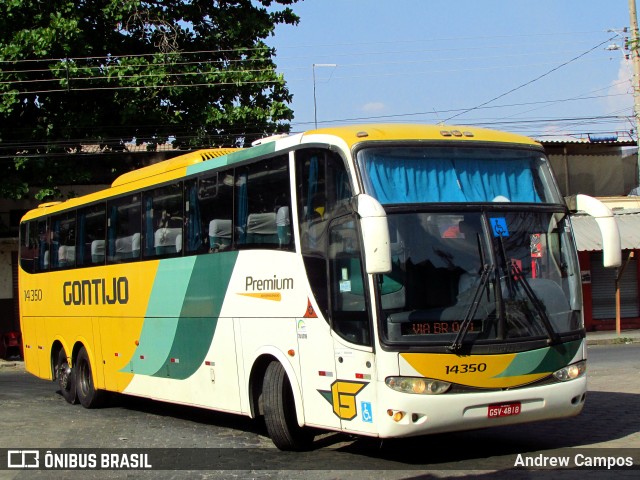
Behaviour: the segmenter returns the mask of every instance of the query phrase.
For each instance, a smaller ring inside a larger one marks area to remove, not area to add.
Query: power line
[[[132,86],[124,86],[84,87],[79,87],[42,90],[36,90],[25,92],[0,92],[0,95],[13,95],[17,93],[18,95],[31,94],[57,93],[75,91],[95,91],[136,90],[156,89],[169,88],[211,87],[232,85],[237,86],[256,84],[280,84],[281,80],[262,80],[258,81],[240,81],[218,82],[193,83],[189,84],[166,84],[154,85]]]
[[[26,150],[41,147],[71,148],[79,144],[106,145],[119,143],[122,137],[112,137],[108,138],[84,138],[51,140],[10,142],[1,144],[3,148],[10,148],[18,150],[22,148]],[[608,122],[612,120],[626,120],[629,116],[610,114],[611,115],[568,117],[551,117],[522,120],[488,120],[473,122],[474,125],[502,125],[506,124],[523,126],[539,124],[547,124],[557,122]],[[181,131],[185,131],[183,126],[175,126],[159,125],[164,131],[158,135],[179,137],[186,140],[198,138],[195,134],[181,135]],[[243,125],[227,125],[243,131],[241,133],[217,134],[206,135],[210,138],[225,138],[235,135],[256,135],[262,133],[254,131],[251,127],[256,127],[250,124]],[[333,120],[332,123],[349,123],[364,120],[360,118],[350,118],[352,119]],[[138,128],[145,129],[152,129],[158,125],[140,125]],[[459,125],[470,125],[464,122]],[[150,134],[141,136],[146,138]],[[199,126],[193,126],[194,130]]]
[[[444,42],[447,44],[458,44],[466,40],[470,41],[476,44],[481,40],[495,39],[504,40],[512,40],[518,38],[531,38],[544,37],[565,36],[573,39],[578,38],[584,35],[597,34],[603,34],[601,29],[596,31],[566,32],[544,33],[509,35],[464,36],[421,39],[413,39],[386,41],[366,42],[333,43],[323,44],[310,44],[282,45],[276,48],[288,49],[289,48],[294,49],[311,48],[315,49],[328,47],[332,48],[336,47],[338,48],[360,46],[370,46],[391,45],[406,44],[411,43]],[[457,50],[466,49],[466,47],[455,47],[447,50]],[[443,51],[439,47],[436,51]]]
[[[100,80],[115,80],[131,78],[168,77],[186,77],[199,75],[206,76],[213,75],[220,76],[241,73],[276,73],[275,69],[257,69],[235,70],[224,70],[201,72],[165,73],[167,72],[149,74],[121,75],[114,77],[109,76],[81,77],[58,78],[44,79],[25,80],[7,81],[0,81],[0,85],[7,85],[25,83],[59,82],[63,80],[68,82]],[[154,67],[155,65],[150,65]]]
[[[131,54],[123,54],[111,53],[99,56],[65,57],[57,57],[33,59],[0,60],[0,64],[6,63],[9,64],[14,64],[40,62],[57,62],[61,61],[96,60],[114,61],[119,59],[149,57],[165,57],[187,55],[221,53],[241,53],[265,50],[271,51],[273,48],[266,45],[257,47],[242,47],[235,49],[202,50],[188,51],[158,52],[151,53]]]
[[[0,81],[0,85],[25,84],[30,84],[65,81],[69,86],[49,89],[10,91],[0,92],[0,95],[23,95],[61,92],[75,90],[115,90],[119,88],[125,89],[148,88],[180,87],[195,86],[211,86],[235,84],[240,85],[252,83],[260,83],[260,81],[246,82],[204,82],[193,84],[175,84],[165,83],[157,85],[139,86],[118,86],[79,88],[69,84],[76,82],[96,80],[109,80],[116,81],[123,78],[158,77],[173,77],[177,78],[201,75],[205,76],[212,75],[221,75],[249,73],[255,73],[280,74],[279,70],[267,68],[265,69],[221,70],[220,71],[169,73],[154,73],[148,74],[140,73],[133,75],[125,75],[112,77],[108,76],[82,77],[74,76],[45,79]],[[551,62],[541,64],[529,64],[486,66],[475,68],[440,70],[431,70],[427,72],[397,72],[380,74],[354,75],[347,76],[341,75],[333,77],[339,80],[350,79],[373,78],[409,75],[413,76],[425,74],[448,73],[466,71],[475,71],[493,69],[507,69],[546,65]],[[144,67],[153,70],[157,65],[151,64]],[[289,78],[285,82],[290,83],[298,79]],[[280,81],[262,81],[268,83],[280,83]],[[480,107],[469,108],[470,111]],[[61,68],[60,73],[65,73]],[[500,98],[504,94],[494,99]]]
[[[409,117],[413,117],[425,115],[438,115],[451,113],[468,111],[470,109],[449,109],[445,110],[433,110],[398,114],[378,115],[354,117],[335,119],[320,121],[319,123],[329,124],[339,122],[348,122],[380,120],[386,120],[395,118],[399,119]],[[594,99],[609,98],[619,96],[626,96],[623,94],[609,94],[605,95],[583,96],[578,98],[574,97],[562,99],[535,101],[496,105],[492,106],[476,107],[476,110],[493,110],[505,108],[509,108],[522,106],[555,104],[564,102],[590,100]],[[311,124],[314,122],[310,121],[308,122],[297,122],[296,125]]]
[[[487,105],[492,102],[529,85],[547,76],[565,66],[579,59],[613,40],[618,35],[615,35],[600,43],[583,53],[563,63],[539,76],[487,101],[475,107],[466,110],[450,117],[445,120],[445,123],[452,119],[474,110],[480,107]]]

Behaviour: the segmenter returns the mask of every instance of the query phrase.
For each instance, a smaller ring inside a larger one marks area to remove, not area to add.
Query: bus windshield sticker
[[[496,218],[489,218],[494,237],[508,237],[509,233],[505,217],[500,217]]]

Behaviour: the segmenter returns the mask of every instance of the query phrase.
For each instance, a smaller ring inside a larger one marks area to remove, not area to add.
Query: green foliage
[[[26,195],[25,185],[37,179],[43,199],[58,195],[57,185],[86,177],[86,169],[56,160],[78,151],[82,144],[120,145],[133,139],[155,145],[171,140],[181,148],[236,146],[270,134],[288,131],[293,114],[288,105],[292,99],[283,77],[275,72],[274,51],[264,43],[278,24],[296,25],[298,18],[289,7],[299,0],[58,0],[3,0],[0,4],[0,183],[0,196],[16,198]]]

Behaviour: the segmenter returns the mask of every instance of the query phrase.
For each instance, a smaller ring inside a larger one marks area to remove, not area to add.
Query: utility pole
[[[640,61],[638,24],[636,6],[636,0],[628,0],[630,19],[631,39],[629,45],[634,74],[632,83],[634,95],[634,113],[636,124],[636,133],[638,149],[637,172],[638,177],[636,183],[640,187]]]

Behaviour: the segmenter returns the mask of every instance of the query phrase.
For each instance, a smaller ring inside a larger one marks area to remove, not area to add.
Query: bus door
[[[340,417],[333,411],[332,386],[336,379],[333,339],[329,325],[310,301],[304,318],[296,319],[301,386],[303,391],[305,424],[337,430],[341,429]]]
[[[298,195],[298,214],[301,249],[307,276],[313,295],[305,318],[297,318],[299,354],[305,409],[305,419],[308,424],[352,431],[373,432],[372,404],[374,389],[370,383],[374,377],[375,365],[371,346],[370,319],[367,306],[356,218],[351,208],[352,191],[344,161],[337,152],[317,148],[308,148],[295,151]]]
[[[343,430],[370,433],[375,432],[373,415],[375,398],[374,384],[376,367],[372,344],[371,313],[365,273],[363,266],[357,223],[354,215],[347,215],[334,220],[330,226],[328,247],[330,314],[333,337],[336,372],[336,378],[331,387],[331,396],[334,413],[340,418]]]
[[[305,266],[316,303],[310,301],[305,317],[297,319],[297,334],[302,387],[304,398],[305,421],[309,425],[359,432],[374,432],[372,406],[375,390],[370,384],[375,377],[375,361],[371,344],[370,320],[357,232],[355,219],[349,215],[323,224],[321,247],[314,251],[310,248],[304,249]],[[313,235],[315,231],[312,225],[307,232]]]

